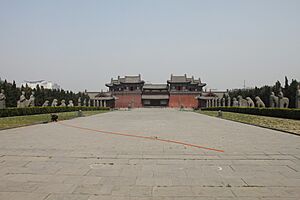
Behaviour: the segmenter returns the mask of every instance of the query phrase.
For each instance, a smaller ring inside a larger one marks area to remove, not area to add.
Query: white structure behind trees
[[[40,80],[38,81],[24,81],[21,85],[21,86],[26,87],[26,85],[31,88],[33,89],[37,87],[38,84],[40,86],[38,87],[43,87],[45,89],[60,89],[60,86],[57,84],[50,81]]]

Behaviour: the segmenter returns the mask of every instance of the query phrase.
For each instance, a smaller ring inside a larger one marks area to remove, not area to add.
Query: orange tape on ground
[[[193,147],[208,150],[219,152],[224,152],[224,150],[221,150],[213,148],[206,147],[194,144],[187,143],[179,141],[174,140],[162,139],[157,137],[145,136],[131,134],[125,133],[114,132],[99,130],[82,127],[68,124],[60,122],[57,122],[60,124],[65,126],[79,129],[84,130],[96,132],[107,134],[117,135],[122,136],[138,138],[153,140],[155,140],[163,142],[178,144]]]

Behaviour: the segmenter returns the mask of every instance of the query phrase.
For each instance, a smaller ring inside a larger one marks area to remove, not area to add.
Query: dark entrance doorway
[[[166,99],[143,99],[143,106],[146,107],[164,107],[168,106],[168,100]]]

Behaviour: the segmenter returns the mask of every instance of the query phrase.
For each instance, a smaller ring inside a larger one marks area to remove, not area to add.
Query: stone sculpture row
[[[2,109],[6,108],[6,103],[5,100],[6,102],[6,97],[4,93],[4,91],[5,90],[1,89],[0,96],[0,109]]]
[[[35,106],[35,98],[33,90],[32,92],[29,99],[26,99],[25,93],[23,90],[19,99],[17,102],[17,106],[18,108],[33,107]],[[57,106],[66,107],[73,107],[74,105],[73,101],[71,100],[70,99],[67,105],[65,101],[66,100],[62,99],[59,105],[57,99],[54,99],[51,104],[52,105],[48,104],[50,103],[49,100],[47,100],[43,103],[42,107],[50,106],[55,107]],[[6,97],[3,89],[1,89],[0,96],[0,109],[2,109],[6,108]],[[78,101],[78,106],[87,106],[87,99],[85,99],[83,100],[83,104],[81,104],[81,98],[79,98]],[[90,106],[90,101],[88,101],[88,106]]]
[[[52,103],[51,104],[52,107],[58,107],[56,106],[65,107],[74,107],[74,104],[72,100],[69,100],[68,104],[67,105],[64,99],[62,100],[61,100],[60,104],[59,104],[57,99],[53,99]],[[87,106],[86,103],[87,100],[85,99],[84,98],[83,105],[81,104],[81,100],[79,97],[78,102],[78,106]],[[49,106],[49,102],[47,99],[42,106],[44,107]],[[89,105],[90,107],[90,104]]]
[[[35,101],[34,92],[32,92],[29,99],[26,99],[25,94],[24,90],[23,92],[22,90],[20,98],[17,102],[17,107],[19,108],[30,107],[34,107],[35,105]]]
[[[297,86],[296,99],[296,108],[299,108],[300,110],[300,85]]]
[[[236,98],[232,98],[232,102],[230,96],[229,97],[227,93],[225,98],[221,98],[215,97],[207,101],[207,107],[225,107],[225,106],[229,107],[233,106],[234,107],[262,107],[262,108],[266,107],[265,104],[259,96],[255,96],[255,103],[250,97],[246,97],[245,99],[241,96],[240,95]],[[289,104],[289,100],[286,96],[285,98],[281,89],[280,90],[278,96],[275,96],[274,92],[271,92],[269,105],[273,108],[288,108]],[[298,84],[296,95],[296,108],[300,108],[300,87]],[[226,100],[227,98],[227,102],[226,104]]]

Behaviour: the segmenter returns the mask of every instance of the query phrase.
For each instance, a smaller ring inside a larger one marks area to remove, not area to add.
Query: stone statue
[[[34,93],[33,90],[28,101],[28,106],[30,107],[34,107],[35,105],[35,100]]]
[[[84,99],[83,104],[83,106],[87,106],[87,103],[86,99]]]
[[[300,85],[297,86],[296,99],[296,108],[299,108],[300,110]]]
[[[23,91],[22,90],[21,95],[19,101],[17,103],[17,107],[20,108],[28,107],[28,101],[25,96],[25,92]]]
[[[0,109],[2,109],[6,108],[6,97],[4,93],[4,91],[5,90],[1,89],[0,98]]]
[[[208,99],[207,104],[206,108],[207,107],[211,107],[211,99]]]
[[[46,107],[49,106],[49,101],[47,100],[43,103],[42,107]]]
[[[253,101],[250,97],[246,97],[247,103],[249,108],[250,107],[255,107],[255,105]]]
[[[255,98],[257,107],[260,107],[265,108],[265,104],[264,103],[259,96],[256,96]]]
[[[239,103],[237,104],[241,107],[247,107],[248,105],[248,103],[246,99],[243,99],[243,98],[240,94],[237,98]]]
[[[56,107],[58,103],[58,100],[57,99],[53,99],[51,106],[54,107]]]
[[[215,107],[216,107],[220,106],[218,104],[218,99],[219,98],[215,97]]]
[[[66,105],[64,98],[62,101],[61,99],[61,104],[60,105],[61,107],[65,107]]]
[[[270,99],[270,107],[278,107],[279,98],[276,96],[275,96],[274,92],[271,92]]]
[[[228,94],[227,101],[227,106],[230,107],[231,105],[231,99],[229,95]]]
[[[74,105],[72,100],[69,100],[68,107],[73,107]]]
[[[225,107],[226,105],[225,106],[226,102],[226,100],[223,96],[222,101],[222,106]]]
[[[282,92],[281,88],[280,88],[278,96],[279,100],[278,102],[280,103],[278,103],[280,108],[288,108],[289,104],[289,99],[288,98],[283,96],[283,92]]]
[[[233,102],[232,106],[234,107],[238,107],[239,105],[239,103],[235,97],[233,98]]]
[[[81,97],[79,97],[78,100],[78,106],[82,106],[81,103]]]
[[[211,99],[211,103],[212,107],[215,107],[215,99],[213,99],[215,98]]]
[[[220,107],[221,103],[221,99],[217,98],[217,106]]]

